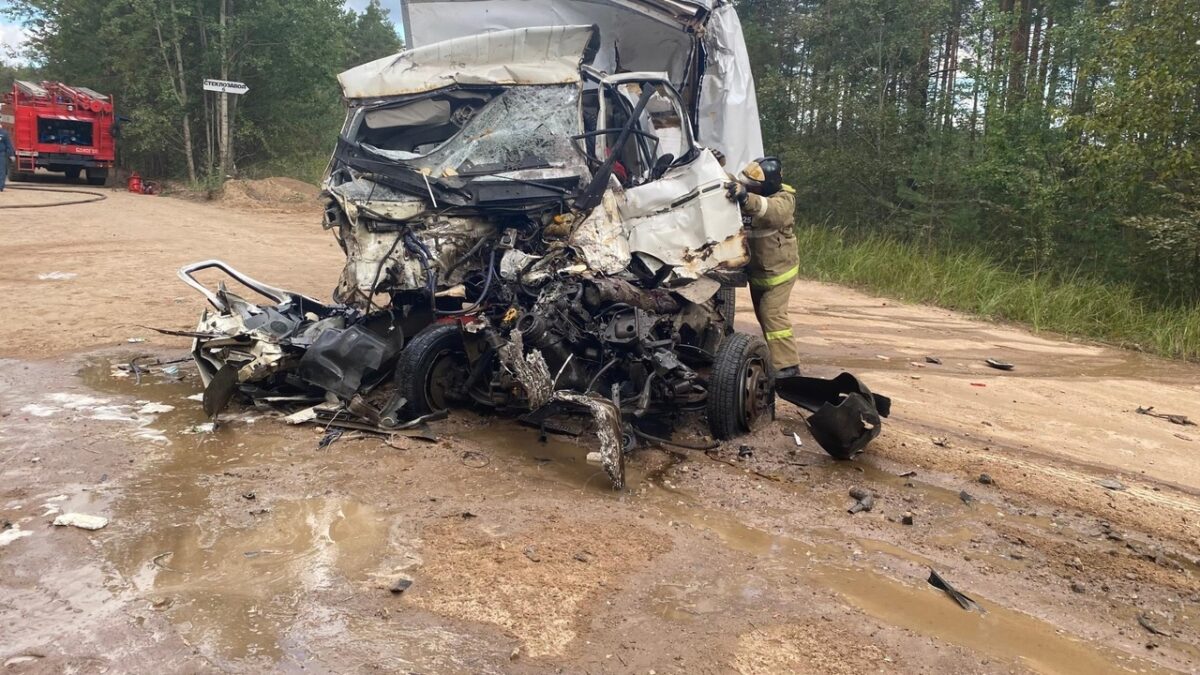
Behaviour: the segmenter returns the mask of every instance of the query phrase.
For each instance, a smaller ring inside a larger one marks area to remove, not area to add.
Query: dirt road
[[[321,450],[312,429],[287,426],[268,410],[240,409],[215,433],[203,428],[198,379],[187,365],[137,376],[115,367],[143,354],[169,360],[185,356],[185,341],[158,336],[138,326],[190,327],[203,305],[173,274],[185,262],[218,257],[265,281],[324,298],[335,282],[342,257],[315,210],[249,210],[114,192],[103,203],[0,213],[0,279],[5,321],[0,330],[0,627],[0,662],[14,672],[397,671],[431,673],[1151,672],[1200,670],[1200,429],[1135,412],[1139,405],[1200,419],[1200,367],[1042,336],[825,285],[801,282],[793,295],[806,363],[818,375],[848,369],[896,400],[882,437],[853,463],[833,463],[815,446],[797,409],[781,403],[776,424],[711,456],[646,447],[632,455],[630,489],[614,494],[579,444],[536,435],[507,421],[465,411],[434,427],[441,440],[344,438]],[[987,611],[966,611],[926,582],[931,567]],[[110,524],[94,532],[48,524],[67,511],[106,516]],[[876,493],[874,511],[850,515],[848,490],[859,485]],[[986,357],[1014,363],[1011,373],[990,369]],[[0,205],[36,196],[4,192]]]

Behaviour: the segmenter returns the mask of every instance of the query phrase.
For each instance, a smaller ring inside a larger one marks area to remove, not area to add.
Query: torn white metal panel
[[[738,169],[764,153],[753,80],[743,34],[733,3],[722,0],[407,0],[403,3],[408,44],[422,45],[478,33],[533,26],[595,24],[600,29],[600,48],[593,64],[602,71],[664,71],[698,113],[699,143],[722,151],[730,167]],[[688,71],[693,51],[702,46],[705,56],[703,77],[698,87],[685,86],[700,74]]]
[[[698,138],[701,144],[720,150],[725,155],[728,168],[735,173],[752,161],[765,155],[754,82],[748,53],[740,21],[732,4],[724,3],[715,8],[709,19],[703,39],[706,56],[706,66],[697,108]]]
[[[705,150],[693,163],[671,169],[660,180],[627,190],[618,206],[628,233],[629,247],[632,252],[645,254],[660,262],[676,267],[675,273],[682,278],[695,278],[712,269],[740,267],[746,263],[747,252],[739,208],[725,196],[724,186],[727,176],[711,152]]]
[[[382,58],[345,71],[337,76],[347,99],[375,99],[432,91],[454,85],[534,85],[571,83],[580,81],[579,67],[594,32],[590,25],[561,25],[557,26],[526,27],[449,39]]]
[[[618,182],[614,178],[610,187],[603,196],[600,206],[592,210],[583,221],[576,225],[567,241],[583,258],[590,269],[608,275],[617,274],[627,269],[631,259],[630,243],[627,238],[618,205],[622,191]]]

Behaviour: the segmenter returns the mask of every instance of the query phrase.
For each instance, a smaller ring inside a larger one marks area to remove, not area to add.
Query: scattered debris
[[[1152,619],[1148,613],[1144,612],[1137,617],[1138,624],[1147,631],[1155,635],[1167,637],[1172,637],[1175,633],[1163,629],[1156,624],[1154,619]]]
[[[541,559],[537,552],[535,547],[531,546],[526,546],[523,552],[524,556],[532,562],[536,563],[541,562]]]
[[[753,456],[753,448],[748,445],[740,445],[738,451],[738,455],[737,455],[739,459],[749,458]]]
[[[994,485],[994,480],[989,474],[985,473],[981,473],[977,479],[978,483],[985,485]]]
[[[857,486],[850,489],[849,494],[856,502],[848,509],[848,513],[853,514],[861,512],[868,512],[873,509],[875,502],[873,495],[867,489]]]
[[[126,340],[126,342],[132,344],[136,344],[145,343],[147,339],[140,337],[131,337]]]
[[[1070,590],[1075,593],[1082,594],[1086,592],[1086,587],[1080,582],[1076,580],[1072,580],[1070,584]]]
[[[928,583],[936,588],[943,591],[958,603],[961,608],[965,610],[977,610],[982,613],[986,613],[986,610],[975,601],[957,590],[945,580],[934,570],[930,567],[930,575],[928,578]]]
[[[594,555],[587,551],[580,551],[572,555],[573,559],[579,562],[583,563],[587,563],[591,562],[593,556]]]
[[[985,388],[987,385],[983,383],[971,382],[969,386],[981,388]]]
[[[909,478],[917,476],[917,472],[914,470],[909,470],[902,473],[898,474],[898,477],[905,478]]]
[[[395,595],[400,595],[413,585],[413,581],[411,579],[404,577],[396,578],[389,587],[390,592]]]
[[[876,359],[884,361],[891,361],[890,357],[883,355],[878,355],[878,353],[875,357]]]
[[[323,450],[327,448],[343,436],[345,430],[341,428],[329,428],[318,443],[318,450]]]
[[[251,501],[256,500],[256,492],[247,492],[242,494],[242,498]]]
[[[908,526],[912,526],[914,523],[914,516],[912,512],[905,512],[901,518],[901,524]]]
[[[934,437],[931,442],[936,446],[944,448],[948,448],[952,447],[951,443],[948,438],[944,437]]]
[[[987,358],[985,363],[992,368],[1007,371],[1014,370],[1015,366],[1014,364],[991,358]]]
[[[798,433],[792,432],[793,439],[796,447],[802,447],[803,443],[801,438]]]
[[[34,532],[26,530],[22,530],[18,524],[12,524],[5,520],[6,527],[0,530],[0,546],[6,546],[16,540],[25,537],[31,536]]]
[[[942,365],[942,361],[940,358],[932,356],[925,356],[926,363],[938,365]]]
[[[1106,489],[1114,491],[1122,491],[1126,489],[1126,486],[1118,480],[1110,478],[1106,478],[1095,481],[1098,485]]]
[[[65,513],[57,516],[53,522],[54,526],[71,526],[87,530],[98,530],[104,527],[108,524],[108,519],[104,517],[77,513]]]
[[[960,491],[959,496],[960,500],[965,504],[969,505],[973,503],[974,497],[969,493],[965,491]]]
[[[1154,406],[1149,407],[1137,407],[1136,413],[1166,420],[1174,424],[1184,426],[1196,426],[1196,423],[1192,422],[1187,416],[1176,414],[1154,412]]]

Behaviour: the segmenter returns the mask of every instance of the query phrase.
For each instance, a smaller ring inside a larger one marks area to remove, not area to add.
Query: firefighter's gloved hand
[[[737,181],[731,181],[726,184],[726,193],[728,198],[740,206],[744,206],[748,198],[748,193],[745,186],[741,183]]]

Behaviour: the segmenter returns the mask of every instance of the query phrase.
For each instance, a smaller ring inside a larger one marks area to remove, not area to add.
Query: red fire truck
[[[56,82],[36,83],[18,80],[0,101],[0,125],[8,131],[16,153],[15,164],[9,177],[18,181],[40,168],[65,174],[68,178],[77,179],[84,173],[89,184],[104,185],[115,158],[113,102],[111,98],[85,87],[71,86]]]

